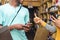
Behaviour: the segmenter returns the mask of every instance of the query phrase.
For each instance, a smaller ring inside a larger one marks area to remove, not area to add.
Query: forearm
[[[13,30],[14,29],[13,25],[12,25],[8,27],[9,30]],[[0,29],[4,27],[0,25]]]
[[[8,27],[9,30],[13,30],[14,28],[14,26],[12,25]]]
[[[56,32],[56,28],[57,27],[53,26],[46,24],[45,28],[52,33],[55,33]]]
[[[56,27],[52,26],[41,20],[40,22],[40,26],[41,25],[47,29],[49,31],[53,33],[56,32]]]

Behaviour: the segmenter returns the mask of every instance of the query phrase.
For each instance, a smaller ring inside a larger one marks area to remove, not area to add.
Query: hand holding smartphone
[[[31,23],[27,23],[22,27],[29,28],[31,28],[29,27],[33,24]]]
[[[24,25],[23,26],[23,30],[27,31],[26,32],[30,30],[32,23],[28,23]]]

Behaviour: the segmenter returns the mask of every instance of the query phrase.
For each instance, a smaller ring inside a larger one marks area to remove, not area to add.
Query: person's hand
[[[29,31],[32,25],[32,23],[27,23],[27,24],[23,26],[23,28],[26,32]]]
[[[34,14],[35,18],[34,17],[34,22],[38,24],[41,20],[39,17],[38,18],[36,14]]]
[[[52,16],[52,20],[57,27],[60,28],[60,18],[56,19],[56,18]]]
[[[34,21],[35,23],[44,27],[46,26],[46,22],[45,22],[40,18],[36,16],[36,14],[34,14],[35,16]]]

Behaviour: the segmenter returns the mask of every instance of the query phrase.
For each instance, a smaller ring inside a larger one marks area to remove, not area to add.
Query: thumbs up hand
[[[40,18],[36,16],[38,15],[34,14],[35,17],[34,20],[35,23],[40,25],[44,27],[45,27],[46,23]]]
[[[41,20],[39,17],[38,18],[35,12],[34,17],[35,15],[34,22],[38,24]]]

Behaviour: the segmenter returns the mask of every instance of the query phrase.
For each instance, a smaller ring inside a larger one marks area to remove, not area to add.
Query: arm
[[[56,28],[57,27],[53,26],[46,24],[45,28],[52,33],[55,33],[56,32]]]
[[[5,18],[4,15],[5,17],[4,13],[0,7],[0,28],[2,28],[4,24],[5,20]],[[13,29],[13,26],[9,26],[8,29],[11,30]]]
[[[0,7],[0,24],[3,24],[1,25],[3,26],[0,25],[1,29],[4,25],[5,28],[4,24],[6,21],[5,22],[6,16],[4,13],[3,9]],[[13,24],[15,25],[11,25],[7,28],[10,30],[16,29],[19,30],[23,30],[23,26],[25,25],[19,24]]]
[[[25,30],[29,28],[23,26],[28,26],[26,25],[19,24],[15,24],[10,26],[9,27],[10,30],[14,29],[21,30]],[[30,11],[26,10],[26,14],[24,18],[25,24],[29,22],[29,12]]]
[[[7,28],[10,30],[16,29],[19,30],[24,30],[24,26],[23,28],[24,25],[20,24],[15,24],[10,26]]]
[[[48,24],[41,20],[40,23],[43,27],[44,27],[49,31],[53,33],[57,32],[56,31],[56,27],[54,26],[52,26]]]
[[[43,21],[43,20],[38,17],[35,17],[34,20],[34,22],[41,25],[47,29],[49,31],[53,33],[56,32],[56,28],[53,26],[49,25]],[[35,16],[36,16],[36,15],[35,14]]]

